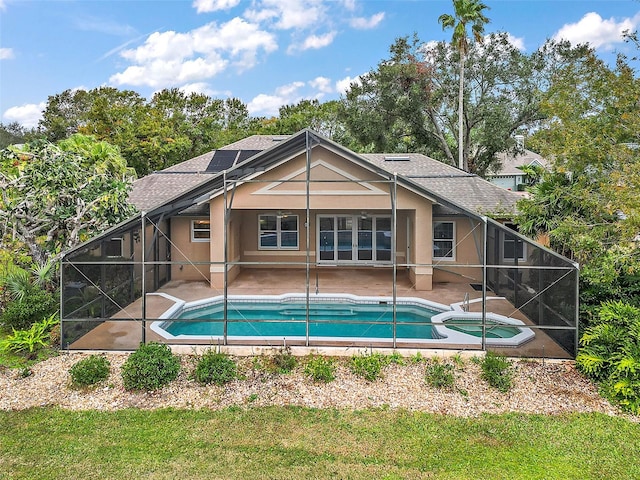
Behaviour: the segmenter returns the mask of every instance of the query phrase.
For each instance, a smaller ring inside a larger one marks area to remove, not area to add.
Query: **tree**
[[[21,148],[13,147],[0,151],[0,185],[1,189],[0,212],[0,234],[4,237],[15,237],[27,247],[34,262],[40,265],[58,260],[64,251],[130,216],[135,210],[127,201],[131,178],[122,158],[118,158],[113,147],[100,142],[90,145],[91,139],[72,137],[69,142],[60,146],[43,141],[25,145]]]
[[[46,137],[51,143],[66,138],[75,133],[78,133],[80,127],[86,124],[88,112],[91,106],[91,97],[88,91],[82,90],[72,90],[68,89],[59,94],[49,96],[42,118],[39,123],[40,128],[44,131]]]
[[[38,132],[34,129],[28,129],[16,122],[14,122],[7,124],[0,123],[0,149],[10,145],[23,143],[32,139],[37,138]]]
[[[542,176],[542,182],[530,189],[530,197],[519,202],[520,214],[518,220],[520,231],[531,236],[543,234],[549,237],[551,247],[581,262],[581,304],[584,320],[590,319],[602,301],[618,299],[640,306],[640,196],[640,125],[640,80],[622,57],[612,69],[598,58],[590,49],[581,60],[563,66],[555,71],[550,87],[544,95],[542,106],[548,118],[529,143],[544,156],[553,160],[552,171]]]
[[[346,126],[350,135],[360,144],[355,148],[362,151],[407,152],[420,152],[455,166],[458,134],[456,104],[458,99],[459,75],[457,66],[458,52],[451,44],[443,42],[425,45],[415,36],[398,38],[390,48],[390,58],[380,62],[377,68],[362,76],[358,83],[353,83],[341,102],[340,118]],[[573,49],[566,44],[551,42],[529,56],[511,45],[507,33],[495,33],[486,37],[483,43],[471,45],[466,56],[465,100],[464,109],[466,121],[462,133],[469,171],[483,176],[488,169],[499,168],[496,153],[516,150],[515,133],[535,127],[546,116],[540,109],[542,94],[547,88],[553,71],[582,54],[582,49]]]
[[[236,97],[222,100],[195,93],[188,94],[175,88],[162,90],[154,94],[150,101],[131,90],[120,90],[110,87],[102,87],[88,91],[80,90],[75,91],[67,90],[58,95],[50,96],[39,126],[50,141],[60,141],[75,133],[90,135],[119,147],[129,166],[134,168],[139,176],[165,168],[237,140],[259,130],[260,122],[250,116],[246,105]]]
[[[276,123],[276,128],[278,133],[287,134],[293,134],[305,128],[309,128],[329,138],[333,138],[340,135],[344,131],[344,127],[338,119],[338,115],[340,104],[337,100],[321,103],[316,99],[311,100],[305,99],[296,104],[282,106],[279,110],[279,116]]]
[[[443,29],[453,28],[452,42],[456,47],[460,55],[459,64],[458,121],[458,165],[460,169],[468,171],[468,166],[465,161],[463,131],[464,114],[463,110],[464,96],[464,72],[465,58],[469,49],[469,40],[467,31],[467,27],[471,25],[471,32],[476,42],[483,42],[484,25],[490,21],[484,14],[483,10],[490,8],[479,0],[453,0],[454,14],[444,14],[437,18]]]

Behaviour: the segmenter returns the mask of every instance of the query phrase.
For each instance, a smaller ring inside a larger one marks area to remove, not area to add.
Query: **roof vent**
[[[409,156],[403,156],[399,155],[397,156],[384,156],[384,160],[390,162],[406,161],[410,161],[410,160]]]

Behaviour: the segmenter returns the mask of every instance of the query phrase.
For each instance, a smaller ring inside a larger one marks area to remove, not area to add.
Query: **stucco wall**
[[[209,261],[210,242],[195,242],[191,240],[191,220],[195,220],[208,219],[205,217],[173,217],[171,223],[171,238],[173,245],[171,248],[171,260],[175,262],[189,262]],[[191,265],[187,263],[179,265],[172,265],[171,278],[175,280],[202,281],[209,278],[209,265]]]

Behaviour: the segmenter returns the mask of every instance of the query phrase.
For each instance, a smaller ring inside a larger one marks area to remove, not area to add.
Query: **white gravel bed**
[[[193,356],[181,355],[182,368],[179,378],[156,392],[128,392],[123,387],[119,369],[129,354],[115,353],[105,354],[112,365],[109,379],[95,388],[78,390],[70,387],[69,368],[88,353],[64,353],[32,366],[32,375],[23,378],[19,370],[7,369],[0,371],[0,410],[19,410],[33,407],[56,406],[71,410],[114,410],[126,408],[155,409],[159,408],[220,409],[234,405],[244,407],[275,405],[288,405],[318,408],[360,409],[382,407],[469,417],[490,413],[520,412],[525,413],[556,414],[571,412],[599,412],[610,415],[620,415],[619,411],[598,394],[596,387],[581,375],[570,362],[515,361],[514,387],[507,394],[502,394],[481,379],[479,366],[467,358],[455,371],[455,387],[450,390],[432,388],[424,381],[425,363],[411,363],[408,358],[405,365],[388,365],[383,372],[383,378],[369,382],[351,373],[347,365],[347,359],[340,359],[335,381],[325,384],[315,383],[303,374],[302,359],[291,374],[275,374],[254,366],[253,358],[237,357],[239,370],[243,377],[224,386],[203,386],[188,377],[196,364]]]

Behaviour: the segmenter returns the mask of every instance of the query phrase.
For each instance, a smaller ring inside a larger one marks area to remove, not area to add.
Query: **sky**
[[[49,97],[70,89],[90,89],[106,86],[136,91],[147,99],[163,88],[179,88],[186,92],[204,93],[215,98],[237,97],[244,102],[253,116],[275,116],[282,105],[295,104],[304,99],[317,99],[322,102],[339,98],[359,76],[375,68],[383,60],[389,58],[389,48],[396,38],[416,34],[424,42],[450,40],[452,31],[443,31],[437,17],[444,13],[454,13],[450,0],[46,0],[0,0],[0,123],[17,122],[28,128],[36,126]],[[490,8],[486,13],[490,20],[484,32],[508,32],[515,46],[530,54],[550,38],[570,40],[573,44],[589,42],[603,59],[613,61],[617,52],[634,54],[633,47],[623,42],[622,31],[640,29],[640,1],[636,0],[483,0]]]

